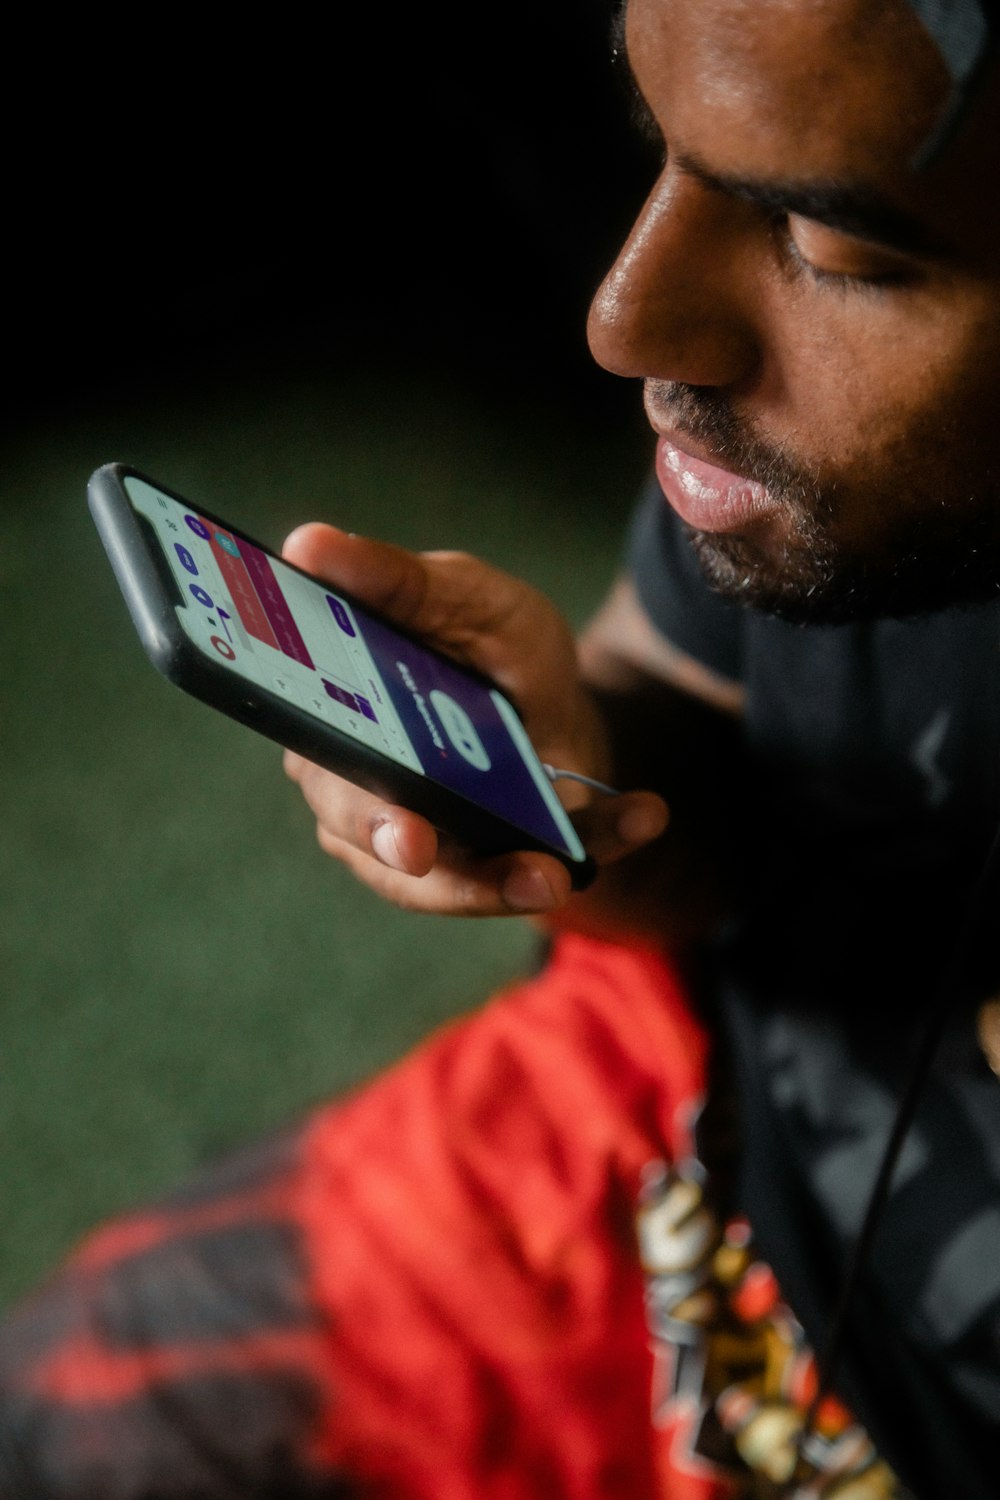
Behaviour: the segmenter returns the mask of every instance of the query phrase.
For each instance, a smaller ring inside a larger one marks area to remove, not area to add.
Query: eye
[[[903,254],[808,218],[793,213],[780,215],[780,231],[786,252],[793,265],[819,281],[882,287],[904,284],[914,278],[916,271],[913,261]]]

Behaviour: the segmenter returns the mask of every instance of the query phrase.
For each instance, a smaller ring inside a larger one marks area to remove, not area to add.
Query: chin
[[[944,542],[925,546],[897,551],[882,559],[848,557],[816,538],[811,545],[787,549],[780,559],[763,556],[745,539],[688,529],[691,543],[709,588],[733,602],[799,625],[834,625],[874,619],[915,617],[953,607],[966,608],[990,603],[1000,597],[1000,543],[993,537],[987,545],[976,546],[964,529],[959,546],[953,526]]]

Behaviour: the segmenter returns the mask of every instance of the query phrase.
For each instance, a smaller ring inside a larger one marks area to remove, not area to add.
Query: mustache
[[[665,426],[704,445],[720,465],[773,491],[779,491],[791,501],[808,499],[812,508],[819,504],[825,509],[816,479],[802,464],[781,448],[758,437],[723,392],[710,387],[652,380],[647,380],[645,388],[648,407]]]

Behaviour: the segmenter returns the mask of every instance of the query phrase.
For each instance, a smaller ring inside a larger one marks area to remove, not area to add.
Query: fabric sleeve
[[[317,1426],[332,1399],[326,1369],[327,1317],[309,1294],[299,1210],[302,1129],[248,1150],[169,1198],[108,1225],[88,1238],[64,1268],[9,1314],[0,1328],[0,1497],[4,1500],[248,1500],[346,1500],[354,1488],[315,1452]]]
[[[411,1055],[350,1096],[321,1107],[285,1136],[201,1177],[182,1193],[97,1231],[48,1284],[0,1325],[0,1497],[5,1500],[394,1500],[652,1499],[658,1493],[649,1409],[652,1370],[633,1215],[650,1164],[691,1154],[691,1125],[704,1089],[706,1043],[679,973],[658,951],[621,948],[569,933],[558,940],[543,970],[434,1034]]]
[[[642,492],[633,517],[626,548],[626,562],[641,603],[655,627],[675,647],[725,678],[738,682],[743,677],[743,610],[713,593],[704,580],[682,524],[664,498],[658,482],[652,475]]]

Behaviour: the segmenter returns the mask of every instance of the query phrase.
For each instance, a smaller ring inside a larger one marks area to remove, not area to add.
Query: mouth
[[[756,481],[734,473],[687,452],[662,433],[656,444],[656,474],[666,499],[685,523],[699,531],[724,533],[741,530],[751,523],[763,521],[778,509],[777,501],[768,488]]]

